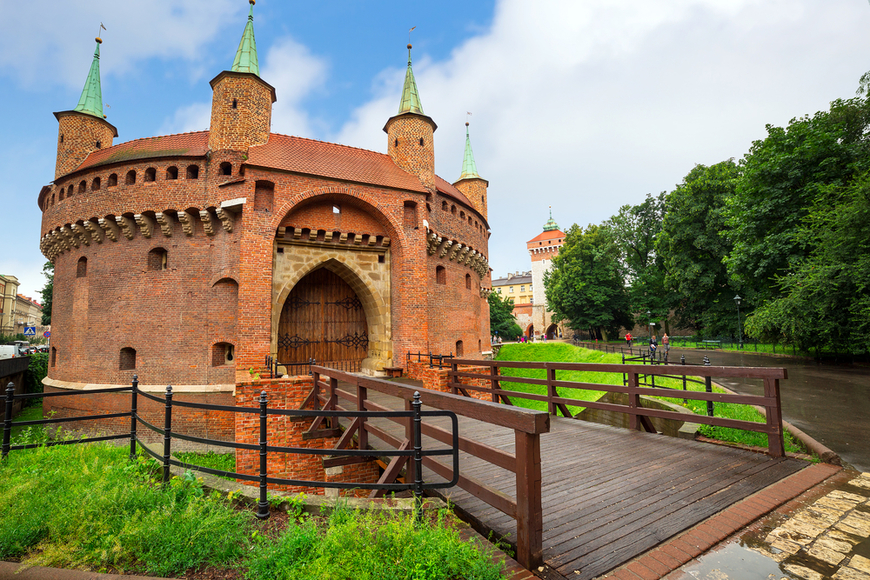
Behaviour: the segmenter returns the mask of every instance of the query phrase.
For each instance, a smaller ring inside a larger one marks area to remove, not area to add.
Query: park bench
[[[717,348],[721,348],[721,340],[703,340],[701,346],[702,348],[706,349],[711,348],[715,349]]]
[[[400,378],[403,374],[403,367],[384,367],[383,369],[387,376],[391,378]]]

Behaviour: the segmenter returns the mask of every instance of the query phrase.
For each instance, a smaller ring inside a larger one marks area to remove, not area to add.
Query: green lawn
[[[130,572],[176,577],[206,565],[215,567],[218,572],[235,570],[248,580],[353,578],[362,579],[496,580],[502,577],[503,565],[491,561],[493,548],[462,541],[454,516],[446,509],[434,514],[417,527],[410,514],[392,511],[336,509],[328,518],[255,520],[253,508],[236,508],[219,493],[207,491],[191,473],[161,486],[159,463],[144,456],[130,462],[127,448],[101,444],[82,444],[13,451],[0,465],[0,559],[20,559],[27,565],[82,569],[103,572]]]
[[[567,343],[504,344],[496,358],[497,361],[596,363],[622,364],[622,358],[619,353],[609,353],[577,347]],[[767,448],[767,435],[762,433],[702,425],[700,431],[701,435],[720,440]],[[597,373],[569,371],[556,371],[557,380],[577,381],[589,383],[622,385],[622,375],[618,373]],[[713,416],[764,423],[764,416],[753,408],[745,405],[715,403]],[[605,392],[592,390],[559,388],[559,396],[588,401],[596,400]],[[501,373],[507,376],[546,379],[546,372],[542,369],[505,369]],[[546,394],[546,387],[542,385],[502,382],[503,388],[529,393]],[[685,407],[697,414],[706,415],[706,402],[688,400],[685,404],[681,397],[663,399]],[[514,397],[510,400],[517,406],[546,411],[547,403]],[[682,390],[682,380],[656,377],[656,387]],[[805,452],[801,444],[787,432],[784,437],[787,452]],[[704,384],[688,383],[687,388],[693,391],[704,391]],[[583,407],[568,406],[572,414],[582,411]],[[725,393],[724,389],[713,387],[714,392]]]

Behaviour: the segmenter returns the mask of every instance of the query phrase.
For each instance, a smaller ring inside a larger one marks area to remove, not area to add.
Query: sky
[[[277,89],[271,131],[386,152],[385,121],[397,112],[407,60],[408,30],[412,28],[414,72],[425,113],[435,121],[436,173],[452,183],[461,175],[466,118],[479,174],[489,181],[490,264],[495,278],[531,268],[524,243],[541,232],[550,208],[560,228],[601,223],[627,204],[640,204],[648,193],[671,191],[696,164],[710,165],[730,158],[742,159],[754,140],[765,138],[767,124],[786,126],[790,119],[827,109],[833,99],[854,97],[860,76],[870,69],[870,2],[866,0],[559,0],[319,1],[259,0],[253,13],[262,78]],[[28,0],[0,0],[0,133],[1,273],[19,277],[21,293],[38,299],[45,259],[38,249],[41,215],[36,196],[53,179],[58,125],[52,113],[75,108],[91,63],[97,33],[101,36],[102,93],[108,121],[119,129],[117,144],[142,137],[208,129],[211,95],[209,80],[230,67],[246,21],[249,3],[244,0]]]

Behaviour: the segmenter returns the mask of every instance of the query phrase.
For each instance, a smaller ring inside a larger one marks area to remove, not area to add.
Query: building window
[[[446,269],[442,266],[436,266],[436,283],[442,285],[446,285]]]
[[[79,193],[85,193],[87,188],[86,181],[82,180],[79,185],[78,192]]]
[[[150,167],[145,170],[144,177],[144,182],[152,182],[156,181],[156,170],[154,167]]]
[[[416,203],[411,201],[404,201],[404,227],[417,227]]]
[[[220,174],[224,176],[230,176],[232,173],[232,164],[228,162],[224,162],[220,164]]]
[[[131,185],[136,183],[136,171],[134,170],[130,170],[126,175],[125,184],[127,185]]]
[[[501,294],[502,292],[502,288],[498,288],[496,289],[497,293]]]
[[[271,212],[273,208],[274,198],[274,183],[267,181],[255,181],[254,209],[257,211]]]
[[[167,269],[167,264],[168,252],[162,248],[153,248],[148,254],[147,269],[150,271],[163,271]]]
[[[523,285],[521,285],[520,290],[521,292],[525,292],[525,286]]]
[[[99,177],[95,177],[92,182],[91,189],[93,191],[97,191],[101,189],[101,180]]]
[[[447,202],[446,201],[442,201],[442,210],[444,211],[448,211],[449,207]]]
[[[465,282],[466,288],[470,290],[472,286],[471,283],[471,278],[470,274],[466,274],[465,278]]]
[[[63,201],[65,197],[65,188],[61,188],[58,193],[58,201]]]
[[[186,179],[198,179],[199,175],[199,169],[198,165],[189,165],[186,170]]]
[[[109,187],[117,186],[118,178],[117,174],[114,173],[109,176],[107,184],[108,188]]]
[[[87,276],[87,258],[81,257],[78,261],[77,266],[76,278],[82,278]]]
[[[454,216],[456,213],[456,207],[457,206],[453,205],[451,207],[451,212]]]
[[[166,173],[165,178],[167,180],[178,180],[178,168],[174,166],[171,166],[166,169]]]
[[[136,367],[136,350],[129,347],[121,348],[119,359],[119,370],[134,370]]]
[[[456,342],[455,347],[456,356],[461,358],[464,354],[464,347],[463,342],[464,341],[460,340]]]
[[[70,185],[67,191],[67,197],[72,197],[74,192],[74,188],[73,185]]]
[[[512,286],[510,287],[509,288],[509,293],[513,293],[514,291],[514,287]]]
[[[51,368],[56,366],[57,358],[57,351],[56,347],[51,347],[50,358],[50,364]]]
[[[231,364],[234,360],[234,345],[228,343],[222,342],[220,343],[216,343],[212,348],[212,366],[216,367]]]

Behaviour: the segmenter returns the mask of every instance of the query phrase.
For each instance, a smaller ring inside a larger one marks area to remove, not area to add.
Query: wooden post
[[[491,395],[491,400],[496,403],[500,402],[500,398],[495,391],[500,388],[500,384],[498,378],[498,368],[495,364],[490,367],[491,380],[490,378],[491,388],[494,391]]]
[[[774,432],[768,433],[768,450],[770,455],[774,457],[785,457],[779,385],[779,379],[764,379],[764,396],[770,398],[775,398],[775,404],[766,407],[766,422],[768,427],[774,427]]]
[[[542,545],[543,520],[542,501],[542,488],[540,436],[515,430],[516,456],[517,561],[527,569],[531,570],[543,564]]]
[[[641,423],[636,409],[640,408],[640,396],[637,390],[638,388],[638,375],[635,371],[628,373],[628,386],[630,390],[628,394],[629,416],[629,429],[637,430],[641,430]]]
[[[550,368],[548,364],[546,369],[547,385],[547,405],[548,413],[554,416],[557,416],[557,410],[556,403],[552,400],[557,394],[553,381],[555,381],[555,369]]]
[[[314,409],[316,410],[320,408],[319,399],[319,390],[320,376],[319,372],[313,372],[313,399]]]
[[[368,449],[368,438],[366,428],[366,418],[361,416],[359,420],[358,443],[358,449]],[[358,384],[356,388],[358,401],[358,411],[365,411],[365,404],[367,397],[367,388],[363,387]]]

